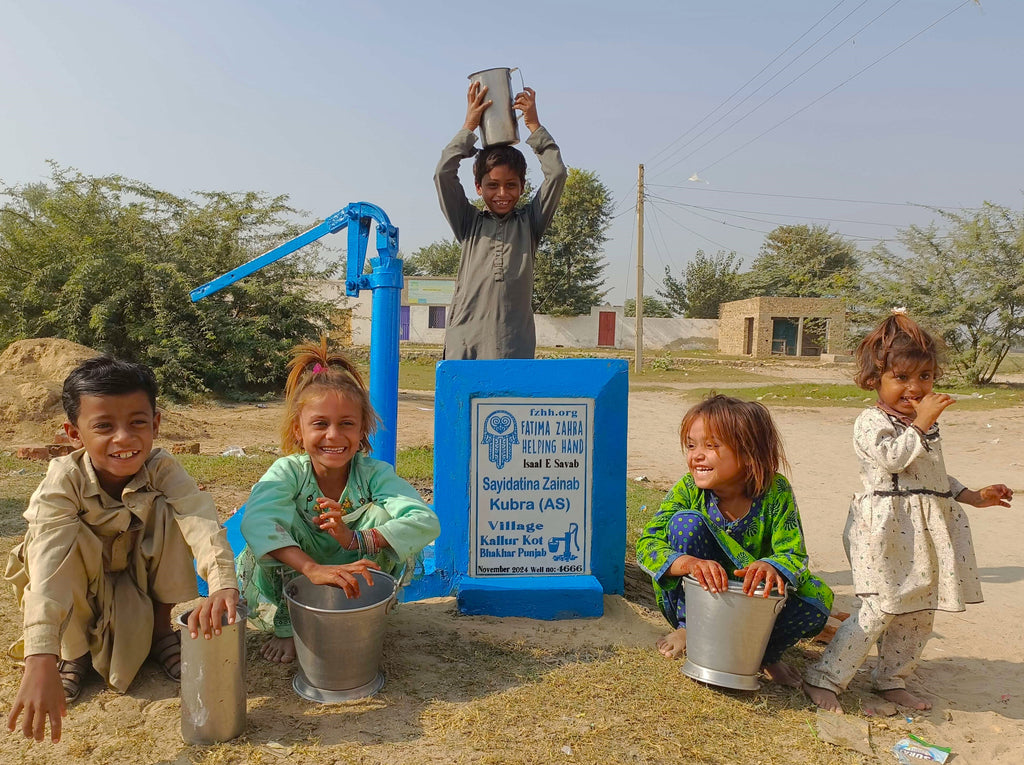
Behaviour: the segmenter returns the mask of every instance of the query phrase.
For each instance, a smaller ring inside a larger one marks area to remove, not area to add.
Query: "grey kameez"
[[[450,359],[534,358],[536,338],[532,306],[534,259],[539,241],[553,218],[568,175],[557,145],[544,127],[538,127],[526,141],[539,157],[544,179],[530,204],[502,216],[474,207],[467,198],[458,176],[460,160],[473,156],[476,137],[472,131],[461,129],[444,149],[435,173],[435,181],[442,210],[463,250],[446,329],[444,358]]]

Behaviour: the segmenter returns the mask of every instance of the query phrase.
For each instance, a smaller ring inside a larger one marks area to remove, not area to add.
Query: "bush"
[[[283,380],[285,353],[296,341],[317,336],[325,325],[328,306],[307,297],[306,280],[329,275],[330,270],[317,266],[317,248],[310,246],[198,303],[190,302],[189,291],[265,252],[309,227],[295,221],[298,212],[287,205],[287,197],[271,197],[258,193],[201,193],[185,199],[118,176],[92,177],[54,165],[49,183],[0,188],[6,202],[0,210],[0,346],[29,337],[60,337],[154,367],[164,392],[177,398],[207,393],[238,397],[278,390]]]

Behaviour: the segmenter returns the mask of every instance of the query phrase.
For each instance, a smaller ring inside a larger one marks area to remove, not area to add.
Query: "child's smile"
[[[160,415],[153,412],[148,395],[141,391],[120,395],[82,395],[77,423],[65,423],[65,430],[72,441],[85,447],[102,488],[112,497],[119,498],[124,487],[141,468],[150,454],[158,431]]]
[[[347,473],[348,465],[357,451],[364,436],[362,412],[360,404],[332,390],[302,403],[295,434],[304,451],[309,455],[318,478],[333,474],[337,477]]]
[[[717,494],[743,492],[747,476],[745,468],[734,450],[712,434],[705,432],[704,417],[697,417],[691,426],[684,441],[687,466],[698,488],[714,490]]]
[[[523,190],[523,184],[518,174],[509,165],[497,165],[488,172],[481,180],[476,189],[481,196],[488,210],[497,215],[504,215],[512,211],[518,202]]]
[[[896,370],[892,369],[886,370],[880,377],[877,391],[879,399],[882,403],[904,416],[915,417],[917,405],[926,395],[932,392],[934,384],[934,365],[928,361],[912,368]]]

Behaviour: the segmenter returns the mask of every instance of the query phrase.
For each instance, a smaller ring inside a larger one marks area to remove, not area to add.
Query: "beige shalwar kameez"
[[[232,552],[218,519],[212,496],[200,490],[181,465],[163,449],[155,449],[123,491],[120,501],[111,497],[102,488],[85,449],[51,461],[45,478],[32,496],[25,517],[29,523],[25,539],[9,556],[4,577],[13,585],[24,615],[24,655],[53,654],[71,660],[90,652],[94,667],[114,691],[125,692],[150,651],[153,625],[153,602],[176,604],[197,597],[196,568],[213,591],[237,587]]]

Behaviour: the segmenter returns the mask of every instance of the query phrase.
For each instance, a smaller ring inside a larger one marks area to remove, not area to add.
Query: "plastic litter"
[[[930,744],[915,736],[899,740],[893,747],[893,751],[901,765],[917,765],[921,762],[928,762],[945,763],[951,752],[950,748],[941,747]]]
[[[243,457],[247,456],[244,450],[241,446],[229,446],[225,451],[221,453],[221,456],[236,457]]]

